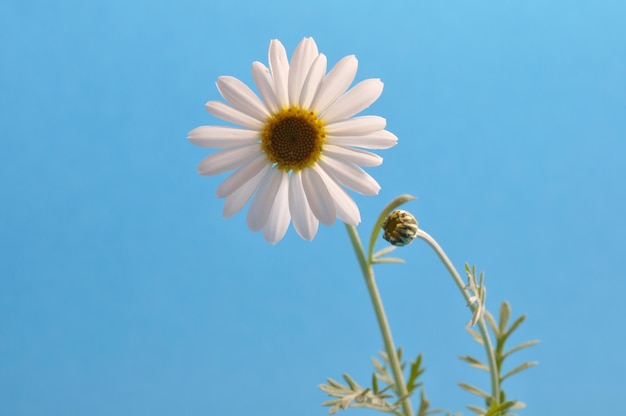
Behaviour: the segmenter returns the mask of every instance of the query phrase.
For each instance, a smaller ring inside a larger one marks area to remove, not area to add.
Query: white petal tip
[[[281,241],[280,240],[276,240],[265,238],[266,242],[272,245],[276,245],[276,244]]]

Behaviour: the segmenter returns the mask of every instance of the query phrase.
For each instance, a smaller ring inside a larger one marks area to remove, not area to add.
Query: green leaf
[[[464,265],[464,267],[466,274],[468,277],[469,278],[472,274],[472,272],[468,263],[466,262]]]
[[[402,347],[398,347],[397,350],[397,357],[399,362],[402,362],[402,356],[403,352]]]
[[[491,395],[477,388],[466,383],[459,382],[458,385],[463,389],[471,393],[481,397],[487,399],[491,398]]]
[[[393,251],[398,247],[396,246],[391,245],[385,248],[384,248],[373,254],[373,259],[386,255]]]
[[[430,402],[429,402],[426,397],[423,388],[420,393],[420,405],[418,411],[417,416],[425,416],[429,414],[428,409],[430,405]]]
[[[395,383],[393,379],[389,373],[387,369],[380,361],[373,357],[372,359],[372,363],[376,370],[377,374],[376,374],[378,379],[388,386],[381,391],[384,391],[391,387],[395,392]],[[386,355],[382,352],[378,354],[385,359]]]
[[[386,394],[374,394],[370,388],[362,389],[349,375],[345,374],[343,376],[349,386],[343,385],[329,378],[328,380],[330,384],[326,385],[320,385],[319,388],[334,398],[323,403],[324,406],[332,406],[329,411],[331,415],[342,409],[346,409],[350,407],[364,407],[385,412],[393,412],[397,405],[393,405],[386,401],[386,399],[393,396]]]
[[[531,340],[533,341],[528,341],[518,345],[517,346],[510,349],[510,350],[503,354],[502,359],[503,357],[503,360],[512,354],[525,348],[527,348],[536,345],[541,341],[538,340]]]
[[[505,374],[505,375],[500,378],[501,382],[507,378],[515,374],[524,370],[538,365],[538,362],[534,361],[535,362],[526,362],[516,367],[510,371]]]
[[[499,328],[490,312],[489,313],[486,309],[483,315],[489,326],[496,337],[497,338],[499,338]]]
[[[386,258],[373,259],[371,263],[374,264],[392,263],[397,264],[403,264],[407,263],[402,259],[393,257],[384,257]]]
[[[514,405],[516,401],[508,401],[498,405],[494,405],[490,407],[484,416],[500,416],[500,413],[507,410],[511,409]]]
[[[511,310],[510,306],[507,301],[503,301],[500,308],[499,321],[499,333],[501,334],[505,334],[506,332],[506,328],[510,315]]]
[[[484,345],[483,342],[483,340],[480,334],[476,331],[470,327],[466,327],[466,331],[470,334],[475,341],[482,346]]]
[[[422,360],[422,356],[423,355],[419,354],[415,361],[411,363],[410,371],[408,379],[406,384],[408,392],[412,393],[414,389],[422,385],[422,382],[416,382],[419,376],[424,373],[425,370],[420,367]]]
[[[469,405],[465,407],[478,415],[484,415],[486,411],[486,410],[481,408],[477,406],[471,405]]]
[[[512,406],[511,406],[510,410],[517,410],[522,409],[526,407],[526,404],[523,402],[519,401],[515,401],[515,404]]]
[[[518,318],[514,322],[505,333],[503,338],[506,339],[523,323],[526,318],[526,315],[523,315]]]
[[[378,359],[374,358],[371,359],[373,365],[377,371],[378,373],[382,373],[384,371],[384,367],[383,366]]]
[[[318,388],[323,391],[330,394],[333,390],[331,386],[322,384],[318,385]]]
[[[336,388],[343,388],[343,385],[340,383],[330,378],[327,378],[328,384]]]
[[[343,376],[343,377],[348,384],[352,391],[358,391],[363,390],[349,375],[344,373]]]
[[[470,366],[489,372],[489,366],[485,364],[478,360],[470,356],[459,356],[458,358],[465,362],[469,363]]]
[[[372,388],[374,393],[377,394],[379,393],[378,378],[375,373],[373,374],[372,375]]]

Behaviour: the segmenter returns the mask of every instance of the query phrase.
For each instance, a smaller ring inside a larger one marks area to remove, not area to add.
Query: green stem
[[[478,322],[479,329],[488,360],[491,380],[491,392],[494,399],[498,405],[500,402],[500,386],[497,366],[494,352],[485,322],[483,317],[481,316]],[[435,240],[427,233],[419,229],[415,238],[420,238],[429,244],[434,250],[447,269],[468,304],[470,304],[470,296],[465,289],[465,284],[443,250]]]
[[[401,367],[382,303],[374,278],[374,274],[370,260],[366,258],[362,245],[355,227],[350,225],[346,224],[346,228],[355,252],[362,271],[375,312],[387,354],[399,395],[401,399],[404,416],[413,416],[412,408],[409,395],[405,383]]]

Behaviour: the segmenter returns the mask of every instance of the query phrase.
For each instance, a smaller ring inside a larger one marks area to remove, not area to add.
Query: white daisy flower
[[[248,227],[254,232],[262,230],[265,240],[274,244],[282,239],[291,220],[298,235],[307,240],[314,239],[319,222],[329,226],[338,218],[347,224],[356,225],[360,222],[359,208],[343,187],[364,195],[377,195],[381,186],[359,166],[372,167],[383,163],[380,156],[362,149],[385,149],[396,145],[397,137],[385,130],[386,119],[376,116],[354,116],[376,101],[382,92],[383,84],[379,79],[366,79],[348,90],[355,77],[358,64],[354,55],[344,57],[326,74],[326,55],[320,54],[313,38],[304,38],[297,46],[290,63],[281,41],[271,40],[269,48],[269,69],[260,62],[252,63],[252,76],[262,99],[240,80],[229,76],[219,77],[216,86],[227,103],[210,100],[205,107],[213,116],[242,127],[216,126],[202,126],[190,131],[188,138],[193,144],[203,147],[224,149],[205,158],[197,167],[200,175],[216,175],[236,169],[217,189],[217,196],[225,199],[222,215],[229,217],[239,212],[252,197],[247,216]]]

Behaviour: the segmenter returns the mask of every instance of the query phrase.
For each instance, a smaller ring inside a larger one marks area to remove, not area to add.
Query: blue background
[[[213,83],[221,75],[233,75],[251,84],[250,65],[255,59],[266,63],[269,39],[280,38],[290,54],[303,36],[313,36],[331,65],[347,54],[356,54],[360,64],[357,80],[379,76],[386,84],[382,97],[365,113],[382,115],[400,140],[397,146],[381,153],[386,163],[370,171],[383,187],[379,197],[354,196],[362,211],[361,236],[365,239],[379,210],[395,195],[409,192],[419,199],[407,205],[460,269],[466,260],[486,272],[489,308],[495,311],[502,300],[511,301],[514,315],[529,313],[513,342],[539,338],[542,343],[512,358],[510,364],[539,359],[540,365],[504,383],[509,395],[529,404],[523,415],[618,414],[623,408],[626,283],[623,274],[625,252],[626,172],[626,4],[622,1],[328,1],[65,1],[5,0],[0,3],[0,181],[0,415],[162,415],[327,414],[318,384],[347,372],[364,384],[369,383],[370,359],[382,346],[369,300],[343,226],[322,227],[313,242],[302,241],[291,227],[284,240],[274,247],[247,229],[243,212],[227,220],[221,218],[222,202],[213,195],[222,178],[198,177],[195,167],[208,152],[185,141],[187,132],[197,126],[223,123],[204,112],[204,102],[220,97]],[[416,243],[398,252],[408,264],[378,266],[377,275],[396,340],[409,355],[424,352],[426,391],[433,405],[456,411],[479,401],[456,386],[458,380],[488,388],[487,376],[455,358],[461,354],[482,354],[463,328],[470,316],[451,279],[426,244]]]

